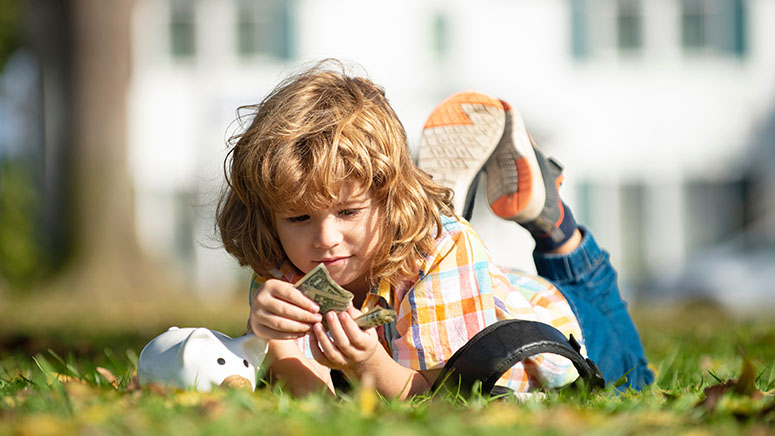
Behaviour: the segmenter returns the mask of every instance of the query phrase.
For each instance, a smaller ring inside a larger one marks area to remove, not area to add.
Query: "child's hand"
[[[318,305],[304,295],[289,283],[274,279],[270,279],[265,282],[254,295],[251,304],[251,311],[248,323],[250,329],[256,336],[268,339],[291,339],[304,336],[312,327],[315,323],[319,323],[322,319]]]
[[[316,323],[313,328],[313,334],[310,339],[311,350],[315,360],[329,368],[343,370],[353,368],[361,364],[373,356],[378,345],[378,338],[375,329],[362,330],[353,319],[362,313],[354,308],[351,302],[347,310],[341,314],[331,311],[326,314],[326,320],[329,328],[330,338],[321,323]]]

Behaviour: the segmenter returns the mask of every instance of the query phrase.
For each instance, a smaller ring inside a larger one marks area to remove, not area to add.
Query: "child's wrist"
[[[371,355],[365,359],[359,362],[356,362],[347,368],[343,369],[343,372],[349,377],[360,380],[364,374],[370,373],[377,375],[379,367],[386,356],[392,363],[392,360],[381,346],[377,345]]]
[[[277,358],[302,357],[306,358],[302,350],[294,339],[269,339],[267,341],[269,354]]]

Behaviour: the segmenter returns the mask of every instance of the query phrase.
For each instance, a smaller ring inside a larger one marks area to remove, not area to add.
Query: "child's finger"
[[[370,335],[370,333],[362,330],[357,324],[349,313],[342,313],[339,317],[342,326],[345,333],[348,337],[350,344],[356,348],[362,350],[367,348]]]
[[[346,311],[353,319],[358,317],[358,316],[362,315],[362,312],[353,306],[352,302],[351,302]]]
[[[321,348],[317,339],[317,336],[314,332],[314,326],[313,329],[313,334],[310,335],[310,350],[314,359],[325,366],[330,367],[334,365],[325,355]]]
[[[260,337],[266,339],[296,339],[305,335],[305,332],[290,332],[278,331],[261,324],[250,322],[250,329],[255,336]]]
[[[333,366],[343,366],[346,362],[346,360],[335,344],[331,341],[321,323],[318,323],[313,326],[313,331],[316,337],[317,342],[321,350],[325,356]]]
[[[291,333],[304,333],[308,332],[314,323],[314,322],[307,323],[266,312],[263,312],[257,315],[257,320],[260,324],[273,330]]]
[[[322,321],[322,314],[315,312],[311,312],[293,304],[283,301],[276,301],[267,306],[267,311],[277,316],[296,321],[311,324]]]
[[[341,349],[345,347],[350,347],[350,342],[349,337],[341,325],[337,312],[331,311],[326,314],[326,318],[330,335],[334,343]]]
[[[319,307],[315,302],[308,298],[300,291],[291,284],[277,280],[272,280],[271,285],[268,289],[271,296],[280,299],[313,313],[319,312]],[[266,284],[270,284],[269,280]]]

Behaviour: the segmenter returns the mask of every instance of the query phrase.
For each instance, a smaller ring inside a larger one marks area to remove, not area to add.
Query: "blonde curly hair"
[[[226,251],[236,257],[241,265],[248,265],[258,274],[264,276],[287,259],[277,235],[273,212],[283,213],[295,210],[323,210],[335,202],[343,184],[351,182],[370,192],[383,213],[381,240],[376,248],[369,274],[371,285],[385,279],[393,285],[416,275],[424,256],[429,253],[441,231],[441,215],[453,215],[451,190],[438,185],[411,161],[404,128],[386,99],[383,89],[366,78],[349,76],[340,62],[325,61],[282,82],[260,104],[244,107],[251,110],[254,118],[245,131],[231,138],[231,148],[224,162],[227,186],[217,207],[216,224]],[[339,68],[326,68],[332,63]]]

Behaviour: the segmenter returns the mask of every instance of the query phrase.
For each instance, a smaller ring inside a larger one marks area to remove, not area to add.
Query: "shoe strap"
[[[568,358],[577,370],[581,379],[585,380],[588,386],[596,388],[604,387],[605,381],[598,367],[591,359],[583,357],[580,353],[580,346],[571,334],[569,340],[559,330],[545,323],[523,320],[503,320],[489,326],[477,334],[451,357],[434,383],[433,391],[441,387],[466,396],[470,394],[476,382],[481,382],[481,392],[491,394],[498,379],[510,368],[518,362],[541,353],[552,353]]]

